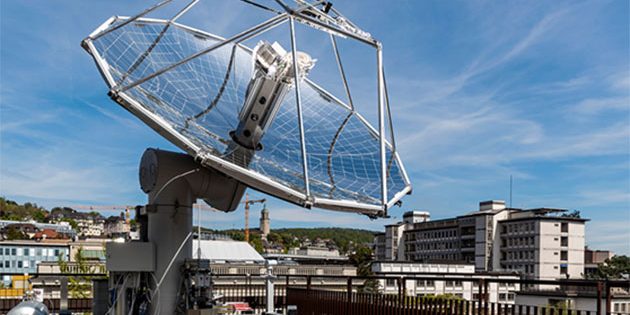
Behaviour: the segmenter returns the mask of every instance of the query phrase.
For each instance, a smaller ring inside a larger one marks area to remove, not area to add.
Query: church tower
[[[265,204],[261,212],[259,228],[260,228],[261,236],[263,240],[266,240],[268,235],[270,232],[270,223],[269,212]]]

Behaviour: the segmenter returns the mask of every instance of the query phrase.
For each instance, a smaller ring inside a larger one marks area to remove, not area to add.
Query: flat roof
[[[31,240],[5,240],[0,242],[0,246],[46,246],[65,247],[69,247],[70,240],[56,240],[56,242],[50,242],[54,240],[39,241]]]
[[[212,262],[220,261],[231,262],[264,262],[265,259],[249,244],[246,242],[222,240],[193,240],[192,249],[192,254],[193,258],[197,258],[197,253],[198,245],[201,250],[201,258],[210,260]]]
[[[555,221],[566,221],[585,222],[590,221],[590,219],[580,218],[569,217],[555,216],[534,216],[530,217],[526,217],[509,219],[500,220],[497,222],[512,222],[521,221],[534,220]]]

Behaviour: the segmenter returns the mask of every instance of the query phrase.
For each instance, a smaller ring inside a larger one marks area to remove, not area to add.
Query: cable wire
[[[153,300],[154,295],[158,293],[161,285],[164,279],[168,273],[174,262],[176,258],[179,254],[190,237],[192,236],[193,232],[191,231],[182,242],[177,250],[171,259],[160,279],[157,283],[155,290],[155,292],[153,292],[151,296],[151,300]],[[159,299],[158,301],[158,307],[159,305]],[[154,280],[156,279],[154,276]],[[156,310],[157,312],[157,307]]]
[[[157,197],[161,194],[164,189],[174,181],[178,179],[186,176],[196,172],[200,171],[200,168],[196,168],[196,169],[191,170],[175,176],[167,181],[157,192],[153,197],[154,200],[157,200]]]

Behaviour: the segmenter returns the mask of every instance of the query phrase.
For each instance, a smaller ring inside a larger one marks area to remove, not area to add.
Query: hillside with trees
[[[0,219],[5,220],[12,220],[19,221],[30,220],[34,220],[38,222],[44,222],[49,213],[45,208],[41,207],[34,203],[27,202],[23,204],[19,204],[15,201],[0,197]]]
[[[280,229],[272,229],[268,237],[269,242],[282,246],[285,251],[294,247],[300,247],[307,240],[311,241],[320,240],[327,240],[330,246],[336,247],[343,255],[356,246],[372,243],[375,232],[374,231],[346,228],[284,228]],[[244,241],[244,230],[240,229],[216,230],[203,229],[204,232],[226,235],[235,240]],[[262,243],[258,229],[252,229],[250,232],[250,241],[257,250],[262,251]]]

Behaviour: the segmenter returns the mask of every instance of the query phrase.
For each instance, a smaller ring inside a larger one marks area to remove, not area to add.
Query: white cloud
[[[630,98],[626,96],[627,97],[614,97],[596,98],[592,98],[586,99],[575,105],[574,110],[576,113],[588,115],[596,114],[605,111],[630,111]]]
[[[622,255],[630,255],[630,229],[628,229],[630,222],[630,215],[620,220],[601,220],[586,223],[586,231],[587,245],[593,249],[611,249],[614,253]]]

